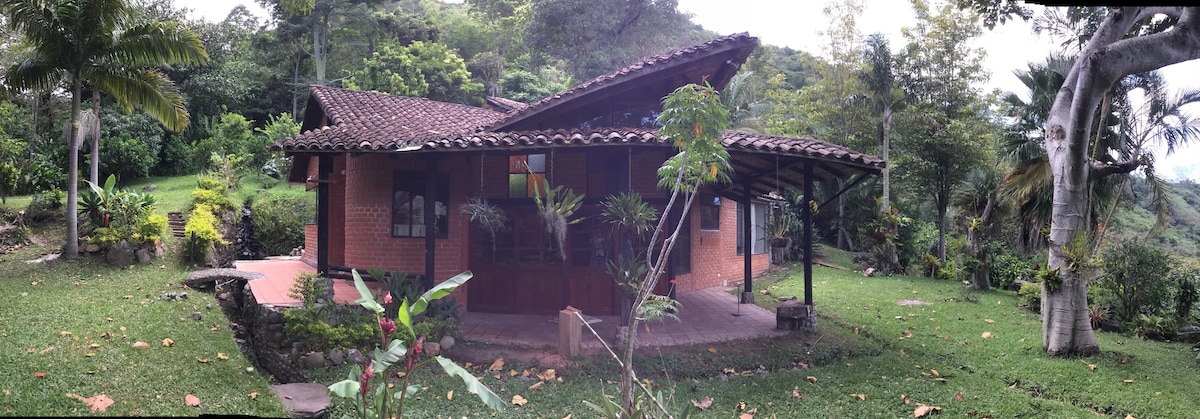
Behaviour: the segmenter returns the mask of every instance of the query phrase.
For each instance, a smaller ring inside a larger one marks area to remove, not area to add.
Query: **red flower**
[[[380,317],[380,327],[383,334],[383,339],[387,340],[392,334],[395,331],[396,327],[395,323],[389,318],[384,317]]]
[[[384,295],[383,302],[385,304],[391,304],[393,300],[391,295],[390,292]]]
[[[415,363],[422,351],[423,345],[424,335],[423,335],[415,341],[413,345],[410,349],[408,353],[407,371],[411,371]]]
[[[676,279],[673,279],[669,280],[669,282],[670,284],[674,285],[678,282],[677,281]]]
[[[369,382],[373,374],[373,361],[368,364],[366,369],[362,375],[360,375],[360,391],[364,398],[369,390]]]

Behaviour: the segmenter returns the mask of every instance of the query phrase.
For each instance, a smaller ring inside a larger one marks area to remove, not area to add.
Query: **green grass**
[[[640,352],[639,371],[664,393],[676,413],[690,407],[690,401],[712,395],[714,402],[709,411],[691,411],[691,417],[735,417],[739,404],[756,411],[756,417],[911,417],[917,403],[941,407],[943,417],[1095,417],[1098,413],[1120,417],[1193,417],[1200,406],[1194,395],[1200,380],[1190,345],[1149,341],[1129,336],[1104,333],[1097,335],[1104,353],[1092,358],[1048,358],[1042,353],[1038,315],[1017,307],[1015,292],[997,291],[974,294],[964,292],[960,284],[906,276],[868,278],[852,272],[816,267],[814,289],[821,325],[820,336],[798,334],[776,341],[757,340],[670,350],[660,353],[651,348]],[[537,381],[508,376],[507,369],[522,370],[526,365],[508,365],[499,378],[476,365],[473,372],[505,399],[521,394],[529,404],[510,408],[494,417],[592,417],[580,400],[598,401],[602,394],[615,394],[615,368],[605,356],[582,361],[560,373],[565,381],[544,384],[541,390],[528,390]],[[435,367],[414,376],[423,389],[408,407],[416,416],[489,417],[493,416],[456,381],[445,377]],[[781,279],[764,278],[755,282],[773,295],[802,295],[802,283],[798,272]],[[319,377],[330,384],[345,377],[345,369],[334,369]],[[897,300],[918,299],[930,305],[899,306]],[[761,367],[760,372],[745,376],[722,373],[728,367],[740,373]],[[339,401],[336,412],[352,413],[352,406]],[[454,399],[447,400],[446,393],[454,390]]]
[[[89,397],[103,393],[115,401],[105,414],[127,416],[194,416],[202,414],[245,414],[280,417],[287,414],[271,393],[268,380],[255,371],[246,371],[251,364],[233,340],[228,321],[211,294],[190,290],[188,300],[170,302],[158,299],[163,293],[186,291],[179,286],[187,271],[173,263],[174,254],[154,264],[114,270],[99,259],[59,260],[41,264],[24,263],[53,249],[49,247],[28,246],[0,257],[0,332],[0,372],[5,378],[0,384],[0,414],[30,416],[88,415],[87,405],[65,395],[71,393]],[[62,233],[35,227],[36,234],[52,236],[56,248]],[[189,393],[201,400],[200,407],[188,407],[183,401]],[[149,342],[151,349],[141,350],[131,348],[135,341]],[[192,321],[191,313],[200,311],[204,321]],[[175,342],[170,348],[161,344],[167,337]]]

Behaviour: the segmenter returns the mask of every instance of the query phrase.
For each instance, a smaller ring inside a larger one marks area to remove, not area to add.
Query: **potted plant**
[[[768,244],[773,247],[778,248],[787,248],[791,243],[791,237],[788,235],[797,223],[795,219],[795,215],[784,206],[779,211],[767,218],[764,223],[763,227],[768,237]]]
[[[657,211],[643,200],[638,193],[625,192],[608,196],[602,204],[601,219],[606,223],[610,224],[622,243],[615,263],[611,258],[607,262],[609,275],[614,278],[621,290],[621,325],[628,325],[629,318],[635,292],[640,286],[641,277],[648,271],[646,264],[640,257],[633,257],[635,243],[640,244],[643,235],[653,227],[653,223],[658,217]]]

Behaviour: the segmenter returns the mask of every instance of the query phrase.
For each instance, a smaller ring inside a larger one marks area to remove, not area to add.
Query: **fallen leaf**
[[[806,379],[811,382],[814,383],[818,382],[817,381],[817,378],[813,376],[807,376]]]
[[[518,372],[510,369],[509,374],[510,377],[516,377],[518,374]]]
[[[540,381],[527,388],[530,390],[537,390],[541,389],[544,383],[544,381]]]
[[[1127,419],[1137,419],[1134,416],[1127,414],[1128,415],[1124,418]]]
[[[497,358],[491,365],[488,369],[490,371],[502,371],[504,365],[504,361],[503,358]]]
[[[853,393],[849,395],[853,398],[858,398],[860,401],[865,400],[866,396],[865,394],[861,394]]]
[[[734,374],[736,373],[736,369],[728,367],[724,368],[723,368],[722,372],[726,374]]]
[[[162,346],[166,347],[170,347],[174,344],[173,340],[169,338],[164,338],[162,341]]]
[[[903,403],[903,404],[907,405],[910,404],[910,399],[905,395],[903,394],[900,396]]]
[[[529,401],[519,395],[514,395],[512,398],[512,404],[518,406],[523,406]]]
[[[211,359],[203,358],[197,358],[196,360],[200,363],[205,363],[203,364],[211,363]]]
[[[568,413],[568,415],[567,415],[560,419],[572,419],[572,414]]]
[[[1095,364],[1088,364],[1088,366],[1089,370],[1094,371],[1097,367],[1097,365]]]
[[[36,378],[44,379],[47,378],[47,374],[44,372],[36,372],[32,375]]]
[[[1130,379],[1129,379],[1125,379],[1121,381],[1124,383],[1132,383],[1135,381]]]
[[[126,299],[131,299],[134,297],[131,295],[125,295],[121,298]]]
[[[963,401],[963,395],[961,391],[960,391],[955,394],[955,399],[958,401]]]
[[[1008,388],[1012,389],[1017,387],[1019,383],[1017,382],[1015,382],[1008,387]]]
[[[901,332],[901,339],[909,338],[913,336],[912,333],[906,330]]]
[[[742,411],[745,410],[746,406],[747,405],[743,402],[739,402],[736,406],[736,410],[738,411]]]
[[[716,349],[714,347],[710,347],[706,350],[711,353],[716,353]]]
[[[250,399],[255,399],[258,397],[259,393],[257,392],[252,392],[248,395]]]
[[[185,396],[185,403],[189,406],[194,407],[198,407],[200,404],[200,400],[195,396],[191,394],[189,394]]]
[[[99,412],[103,412],[115,402],[113,400],[105,395],[101,394],[91,397],[85,398],[79,395],[68,392],[67,396],[74,398],[88,405],[91,413]]]
[[[64,337],[72,335],[72,333],[68,331],[61,331],[60,334],[61,337]]]
[[[123,332],[127,330],[128,329],[124,326],[120,326],[119,329],[119,330]]]
[[[220,353],[220,351],[217,355],[217,359],[222,360],[228,360],[229,358],[229,356],[224,353]]]
[[[100,348],[98,347],[102,346],[97,343],[93,343],[88,346],[91,348]]]
[[[147,350],[151,348],[149,344],[143,341],[136,341],[132,346],[133,349],[145,349]]]
[[[503,377],[499,374],[496,374],[492,376],[497,380],[501,380],[502,378]]]
[[[713,400],[711,396],[705,396],[702,400],[698,402],[695,400],[691,400],[692,404],[697,408],[703,411],[708,409],[712,404]]]
[[[451,390],[447,392],[446,398],[448,402],[452,401],[454,396],[454,394],[453,390]]]
[[[753,414],[749,413],[742,413],[739,415],[739,419],[753,419]]]
[[[794,388],[792,392],[792,396],[795,398],[802,398],[803,396],[803,394],[797,389],[799,388]]]
[[[984,339],[992,338],[993,336],[993,334],[989,332],[985,332],[980,336]]]
[[[934,369],[930,369],[931,374],[936,377],[940,377],[940,375],[938,371]]]
[[[53,346],[48,346],[48,347],[38,352],[39,355],[43,355],[55,349],[55,347]]]
[[[932,413],[941,411],[940,407],[926,405],[918,403],[916,408],[913,413],[914,418],[919,418],[924,417]]]
[[[541,373],[537,374],[537,377],[541,380],[547,381],[551,381],[555,379],[556,375],[556,369],[548,369]]]
[[[990,319],[985,319],[984,321],[987,323],[991,324],[994,323],[994,320]]]

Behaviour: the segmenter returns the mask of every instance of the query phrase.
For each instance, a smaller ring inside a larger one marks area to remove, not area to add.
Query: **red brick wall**
[[[700,219],[698,204],[691,207],[692,255],[691,273],[677,276],[676,286],[678,291],[688,291],[724,285],[733,285],[744,280],[744,257],[737,254],[737,202],[721,197],[719,230],[712,231],[699,229]],[[752,255],[752,275],[759,275],[769,268],[769,253]]]
[[[314,223],[305,224],[305,237],[304,248],[301,259],[304,262],[312,266],[316,266],[317,260],[317,225]]]
[[[335,157],[333,163],[333,170],[329,177],[332,182],[329,186],[330,190],[330,203],[331,207],[329,215],[330,239],[328,262],[332,265],[339,266],[346,266],[345,255],[345,242],[346,238],[345,227],[346,163],[347,156],[343,154]]]
[[[423,275],[425,271],[425,238],[391,238],[392,184],[392,171],[398,169],[421,172],[425,171],[425,164],[412,156],[402,156],[375,154],[362,154],[348,159],[346,163],[345,216],[345,265],[354,268],[376,268]],[[450,181],[449,224],[449,239],[435,239],[435,282],[442,281],[467,270],[467,246],[469,235],[467,219],[456,210],[470,194],[466,180],[472,172],[463,168],[467,167],[466,155],[458,154],[442,160],[439,164],[440,181]],[[455,293],[456,299],[462,304],[466,303],[465,289]]]

